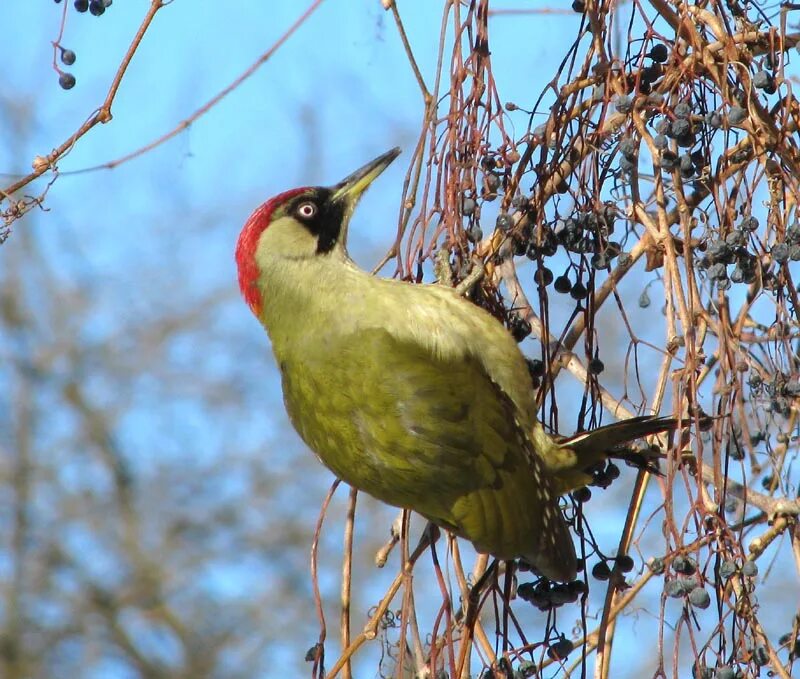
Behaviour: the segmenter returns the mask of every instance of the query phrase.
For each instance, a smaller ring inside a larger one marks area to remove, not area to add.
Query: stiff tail
[[[672,417],[638,416],[555,441],[560,450],[547,457],[554,463],[549,465],[551,471],[556,478],[560,495],[589,484],[593,481],[593,469],[610,458],[621,459],[638,467],[658,474],[657,463],[662,454],[655,450],[636,451],[624,445],[644,437],[678,428],[678,420]]]

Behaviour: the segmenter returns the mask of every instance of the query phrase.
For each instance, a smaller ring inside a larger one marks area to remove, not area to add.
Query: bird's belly
[[[336,370],[339,377],[346,371],[351,377],[343,383],[331,381],[327,371],[317,370],[310,366],[281,364],[281,370],[285,405],[293,425],[305,442],[337,477],[380,500],[396,506],[411,508],[431,518],[444,518],[449,506],[460,493],[452,493],[452,477],[447,490],[443,490],[441,482],[442,468],[436,461],[435,446],[427,445],[428,454],[423,460],[415,454],[415,438],[413,424],[398,418],[393,404],[376,402],[363,392],[364,386],[357,376],[357,366],[351,371]]]

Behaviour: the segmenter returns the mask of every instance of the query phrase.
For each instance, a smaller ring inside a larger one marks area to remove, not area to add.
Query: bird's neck
[[[324,342],[324,333],[333,331],[343,320],[343,314],[352,304],[355,297],[361,295],[368,286],[368,275],[356,267],[343,252],[334,251],[327,255],[304,259],[281,258],[264,263],[259,281],[262,302],[259,318],[270,336],[276,356],[280,357],[292,351],[303,351],[303,345],[307,342]]]

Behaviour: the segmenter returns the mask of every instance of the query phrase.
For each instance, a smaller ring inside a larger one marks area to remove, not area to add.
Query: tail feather
[[[678,428],[678,420],[671,417],[640,416],[617,422],[559,440],[558,444],[562,452],[567,452],[572,464],[566,465],[562,464],[552,470],[562,494],[588,484],[592,481],[591,469],[611,458],[621,459],[640,468],[658,473],[657,461],[662,455],[654,451],[635,451],[623,445],[644,437],[672,430]],[[562,453],[561,460],[567,459]]]

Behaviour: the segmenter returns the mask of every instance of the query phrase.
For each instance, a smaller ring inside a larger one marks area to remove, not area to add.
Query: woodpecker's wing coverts
[[[335,333],[316,345],[317,354],[281,360],[285,399],[292,421],[306,442],[340,478],[388,503],[412,509],[473,542],[479,550],[503,558],[524,557],[550,578],[567,581],[575,576],[575,554],[570,534],[559,509],[553,483],[533,450],[531,441],[519,424],[520,414],[515,404],[490,377],[479,359],[470,355],[442,358],[423,345],[399,339],[382,328],[366,328],[348,336]]]

